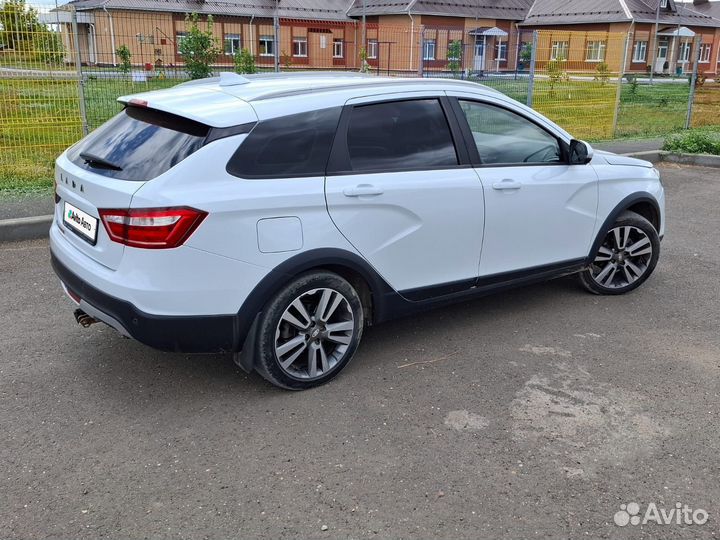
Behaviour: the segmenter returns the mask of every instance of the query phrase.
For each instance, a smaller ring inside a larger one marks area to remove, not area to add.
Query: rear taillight
[[[128,210],[116,209],[99,209],[99,215],[111,240],[128,246],[141,248],[156,249],[174,248],[182,244],[200,224],[208,213],[191,208],[180,207],[178,208],[132,209]]]

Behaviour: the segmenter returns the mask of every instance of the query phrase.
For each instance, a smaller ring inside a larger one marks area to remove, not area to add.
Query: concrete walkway
[[[594,143],[590,143],[594,149],[603,150],[620,154],[658,150],[662,147],[665,138],[653,138],[651,139],[638,139],[620,140]]]

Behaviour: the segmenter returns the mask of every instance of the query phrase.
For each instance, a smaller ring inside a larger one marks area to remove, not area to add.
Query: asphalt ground
[[[638,290],[621,298],[587,295],[570,277],[446,308],[368,329],[355,360],[331,384],[301,393],[284,392],[238,370],[227,356],[193,356],[158,352],[121,337],[103,325],[80,329],[50,267],[47,241],[0,244],[0,539],[79,538],[471,538],[716,538],[720,530],[720,449],[718,419],[720,384],[720,170],[665,166],[662,170],[668,201],[667,231],[656,273]],[[615,524],[614,517],[628,503],[638,503],[641,518],[652,505],[668,513],[679,503],[708,514],[705,524]]]

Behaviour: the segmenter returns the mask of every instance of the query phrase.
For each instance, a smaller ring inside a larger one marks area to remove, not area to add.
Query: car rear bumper
[[[51,253],[51,261],[53,269],[72,296],[81,299],[79,306],[91,316],[100,320],[113,327],[121,333],[151,347],[167,351],[198,352],[213,352],[234,351],[239,349],[237,315],[167,316],[149,314],[142,311],[129,302],[112,296],[92,286],[62,263],[55,255]]]

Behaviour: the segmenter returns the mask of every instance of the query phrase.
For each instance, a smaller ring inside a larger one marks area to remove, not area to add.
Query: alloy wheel
[[[351,306],[346,297],[334,289],[318,288],[303,293],[290,303],[281,316],[275,332],[275,353],[281,369],[291,377],[308,380],[316,379],[324,376],[334,369],[343,358],[352,340],[355,329],[355,321]]]
[[[598,251],[595,259],[590,267],[590,272],[593,279],[599,286],[615,289],[630,285],[639,279],[647,272],[652,255],[653,250],[651,241],[647,234],[638,227],[630,226],[619,226],[610,229]]]

